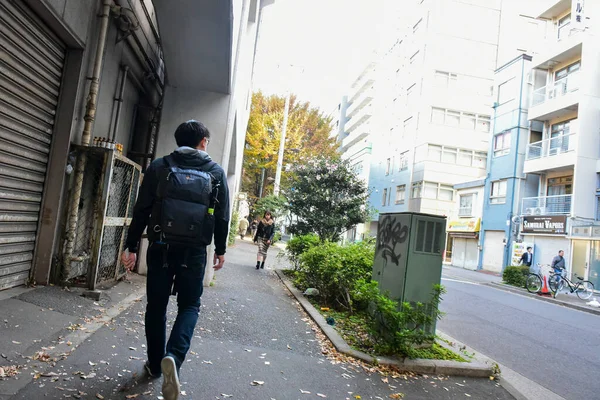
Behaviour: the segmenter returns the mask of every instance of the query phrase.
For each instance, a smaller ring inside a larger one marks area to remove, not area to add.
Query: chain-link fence
[[[96,147],[86,147],[76,146],[72,154],[77,165],[70,189],[71,210],[73,211],[73,202],[78,201],[76,226],[67,223],[63,275],[65,280],[92,288],[102,281],[115,280],[127,273],[119,261],[119,257],[133,213],[133,209],[138,191],[141,173],[139,166],[113,150]],[[83,171],[77,167],[84,167]]]

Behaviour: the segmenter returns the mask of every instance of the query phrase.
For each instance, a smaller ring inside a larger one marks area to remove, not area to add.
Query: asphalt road
[[[370,399],[384,400],[397,393],[405,393],[405,399],[416,400],[440,399],[507,400],[514,398],[496,382],[485,379],[437,376],[387,377],[351,364],[334,362],[322,355],[321,346],[305,315],[270,268],[276,264],[275,249],[271,249],[265,270],[254,269],[256,247],[246,242],[228,250],[225,269],[217,273],[214,286],[205,291],[201,313],[190,352],[181,372],[182,388],[186,393],[180,400],[237,399],[284,400],[325,398],[340,400]],[[141,377],[145,351],[143,316],[145,303],[141,300],[110,323],[99,330],[66,359],[58,362],[48,377],[40,377],[11,399],[16,400],[77,398],[88,399],[157,399],[160,393],[161,380],[151,381]],[[176,311],[173,297],[168,313],[171,321]],[[253,385],[254,380],[263,383]]]
[[[438,324],[439,329],[475,349],[566,399],[584,398],[600,399],[600,317],[492,288],[483,284],[497,278],[445,268],[442,282],[448,290],[440,307],[447,314]]]

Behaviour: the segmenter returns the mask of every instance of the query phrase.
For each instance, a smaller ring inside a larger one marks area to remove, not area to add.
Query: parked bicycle
[[[527,290],[531,293],[538,293],[541,291],[543,284],[543,277],[541,271],[542,264],[538,263],[537,266],[537,273],[531,272],[527,275],[526,282],[526,286]]]
[[[575,292],[580,299],[585,300],[589,299],[593,295],[594,291],[594,286],[592,282],[585,280],[581,277],[577,276],[577,281],[578,282],[574,283],[564,276],[562,269],[558,269],[560,272],[552,272],[549,280],[549,284],[550,290],[554,293],[554,297],[556,297],[556,294],[561,291],[565,288],[565,283],[568,287],[571,294]]]

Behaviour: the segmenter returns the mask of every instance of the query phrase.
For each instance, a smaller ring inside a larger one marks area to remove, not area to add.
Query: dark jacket
[[[551,265],[552,268],[559,268],[564,269],[565,267],[565,262],[564,257],[558,255],[553,258]]]
[[[264,224],[261,219],[258,225],[256,234],[254,240],[256,240],[259,238],[267,239],[271,241],[272,241],[275,233],[275,225],[274,223],[270,225],[266,224]]]
[[[529,266],[531,266],[533,258],[533,254],[529,254],[529,252],[526,252],[522,254],[521,259],[522,265]],[[530,257],[528,257],[529,255]],[[529,260],[527,259],[529,258]]]
[[[202,152],[189,148],[181,148],[171,154],[178,166],[183,168],[196,169],[211,173],[220,184],[215,211],[215,224],[214,235],[215,251],[217,255],[225,255],[227,238],[229,227],[229,195],[226,176],[224,170],[216,163],[208,170],[201,168],[212,160],[206,152]],[[140,239],[148,223],[154,201],[156,197],[158,184],[158,172],[163,168],[167,168],[166,162],[162,157],[152,162],[146,171],[143,180],[134,209],[132,222],[129,228],[125,247],[131,252],[137,253]]]

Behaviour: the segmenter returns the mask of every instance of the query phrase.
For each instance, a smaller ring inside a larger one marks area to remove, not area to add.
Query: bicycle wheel
[[[564,286],[564,281],[563,283],[562,277],[557,277],[557,275],[553,275],[549,277],[548,281],[548,285],[551,291],[556,294],[556,293],[561,291]]]
[[[585,300],[589,299],[593,294],[594,290],[594,285],[589,281],[583,281],[576,291],[577,295],[580,299]]]
[[[539,275],[530,273],[527,277],[526,280],[526,287],[529,293],[537,293],[541,290],[542,286],[542,281]]]

